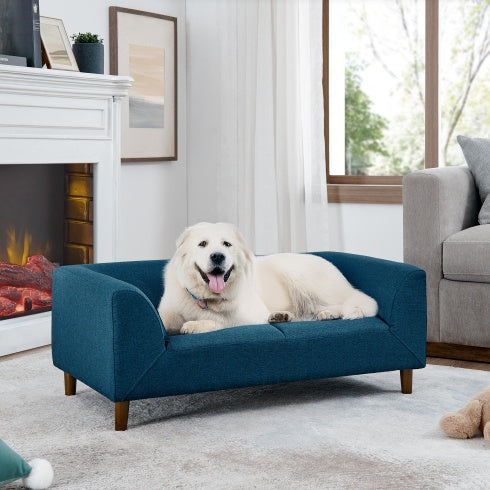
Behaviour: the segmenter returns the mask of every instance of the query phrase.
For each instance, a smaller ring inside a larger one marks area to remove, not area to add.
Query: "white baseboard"
[[[26,316],[3,320],[0,321],[0,356],[6,355],[50,344],[51,342],[51,312],[44,312]]]

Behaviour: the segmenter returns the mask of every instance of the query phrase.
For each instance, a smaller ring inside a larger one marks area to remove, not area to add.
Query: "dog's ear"
[[[186,240],[189,236],[191,232],[191,227],[189,227],[185,229],[178,238],[176,242],[176,247],[177,249],[183,245]]]
[[[244,238],[237,228],[234,225],[234,229],[237,239],[238,243],[240,244],[240,248],[244,256],[247,271],[252,264],[253,258],[254,260],[254,255],[253,253],[248,246]]]

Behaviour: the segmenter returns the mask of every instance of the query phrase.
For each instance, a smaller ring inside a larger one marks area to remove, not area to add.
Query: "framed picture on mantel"
[[[122,130],[121,153],[123,162],[139,162],[177,160],[177,21],[175,17],[118,7],[109,7],[110,29],[110,73],[116,75],[130,75],[134,81],[127,98],[123,99],[122,112]]]
[[[47,67],[53,69],[73,71],[80,71],[72,51],[71,45],[64,27],[62,19],[46,17],[40,16],[40,33],[42,48],[42,58]]]

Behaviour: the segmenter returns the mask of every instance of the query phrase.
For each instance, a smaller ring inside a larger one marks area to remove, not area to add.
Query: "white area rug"
[[[52,489],[142,489],[191,488],[231,489],[235,488],[354,489],[490,489],[490,443],[482,439],[458,440],[447,438],[438,428],[438,420],[444,413],[457,409],[484,387],[490,385],[490,372],[430,365],[414,372],[414,394],[401,395],[398,371],[257,388],[242,389],[131,402],[129,424],[127,432],[113,432],[113,403],[79,382],[77,396],[65,397],[62,373],[51,365],[50,350],[45,350],[0,362],[0,436],[25,458],[42,457],[51,461],[56,475]],[[22,484],[12,483],[4,489],[18,489]]]

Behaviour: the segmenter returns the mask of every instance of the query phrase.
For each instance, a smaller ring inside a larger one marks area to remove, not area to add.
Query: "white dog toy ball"
[[[49,487],[52,483],[54,474],[53,469],[50,463],[44,459],[36,458],[28,462],[32,469],[28,476],[23,479],[24,486],[32,490],[43,490]]]

